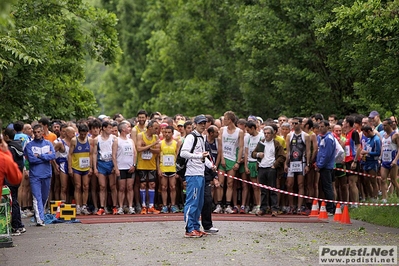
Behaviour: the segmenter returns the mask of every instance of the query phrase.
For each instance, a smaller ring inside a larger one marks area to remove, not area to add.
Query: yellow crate
[[[75,220],[76,218],[76,204],[61,204],[60,209],[60,219],[67,220]]]
[[[65,200],[60,200],[58,201],[50,201],[50,213],[55,215],[57,211],[58,203],[64,204],[65,202]]]

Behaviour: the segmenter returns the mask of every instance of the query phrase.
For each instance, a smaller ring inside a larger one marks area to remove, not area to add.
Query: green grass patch
[[[399,228],[399,206],[359,206],[359,208],[350,209],[350,215],[351,219],[359,220],[378,225]],[[391,196],[388,200],[388,203],[399,203],[399,199],[395,196]]]

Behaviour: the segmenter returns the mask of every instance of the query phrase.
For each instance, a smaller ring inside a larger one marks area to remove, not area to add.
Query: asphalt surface
[[[272,221],[223,221],[228,219],[229,215],[222,215],[213,223],[221,231],[217,234],[195,239],[184,238],[184,221],[156,221],[113,223],[99,223],[51,224],[44,227],[29,226],[29,220],[24,220],[28,232],[12,238],[15,247],[0,249],[0,265],[164,265],[301,265],[318,265],[318,250],[320,245],[399,245],[399,229],[388,228],[352,220],[352,225],[343,225],[333,222],[331,217],[329,223],[296,223]]]

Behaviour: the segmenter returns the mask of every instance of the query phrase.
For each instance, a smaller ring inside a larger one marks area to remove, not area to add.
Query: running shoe
[[[140,214],[144,214],[142,215],[147,214],[147,208],[146,207],[142,207],[141,210]]]
[[[198,231],[202,236],[206,236],[210,234],[209,233],[202,231]]]
[[[383,199],[380,201],[384,204],[388,203],[387,202],[387,199]]]
[[[153,207],[152,207],[150,208],[149,208],[147,212],[150,214],[158,214],[161,212],[157,210]]]
[[[260,208],[260,207],[261,206],[257,205],[253,207],[252,211],[248,212],[251,214],[256,214]]]
[[[249,206],[245,206],[245,212],[247,215],[250,211],[250,207]]]
[[[36,225],[39,226],[43,226],[44,228],[45,225],[43,221],[37,221]]]
[[[237,206],[234,206],[232,210],[232,214],[237,214],[239,211]]]
[[[223,213],[223,209],[222,209],[221,205],[218,204],[213,212],[214,213],[220,213],[218,214]]]
[[[272,216],[273,217],[277,217],[278,214],[277,211],[272,211],[271,217]]]
[[[23,228],[18,228],[18,230],[21,234],[26,232],[26,231],[25,227],[21,227]]]
[[[96,215],[105,215],[105,210],[102,208],[100,208],[96,213]]]
[[[81,207],[81,214],[88,215],[90,215],[90,212],[88,210],[86,205],[83,205],[82,209]]]
[[[256,216],[262,216],[266,214],[266,211],[265,211],[261,209],[260,209],[256,212]]]
[[[230,205],[229,205],[225,208],[224,213],[228,214],[232,214],[233,212],[233,210]]]
[[[161,213],[169,213],[169,211],[168,206],[163,206],[161,210]]]
[[[171,211],[172,213],[176,213],[180,212],[180,211],[176,205],[172,205],[171,207]]]
[[[128,214],[135,214],[136,213],[134,208],[133,207],[129,207]]]
[[[211,234],[215,234],[219,232],[219,229],[215,228],[216,227],[212,227],[203,231],[206,231],[204,232]]]
[[[199,238],[203,236],[201,233],[196,230],[191,231],[193,232],[186,232],[184,236],[187,238]]]
[[[80,206],[76,206],[76,215],[81,215],[81,210]]]
[[[120,207],[119,209],[118,207],[117,214],[119,215],[123,215],[124,213],[124,211],[122,207]]]
[[[140,205],[136,205],[135,210],[136,213],[141,213],[142,207]]]
[[[112,214],[115,215],[119,214],[118,213],[118,210],[115,206],[112,210]],[[123,208],[122,211],[123,213]]]
[[[19,232],[18,229],[16,229],[12,228],[11,233],[12,236],[20,236],[21,234],[20,230]]]
[[[34,216],[34,214],[31,210],[27,209],[23,211],[27,218],[28,216],[28,218]]]
[[[242,214],[246,214],[245,207],[242,206],[240,209],[240,212],[238,213]]]

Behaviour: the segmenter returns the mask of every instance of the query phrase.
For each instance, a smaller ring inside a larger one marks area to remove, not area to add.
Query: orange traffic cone
[[[334,217],[334,221],[336,222],[340,222],[342,217],[342,212],[341,210],[340,203],[337,203]]]
[[[349,209],[348,210],[348,205],[345,205],[344,208],[341,219],[340,223],[343,224],[352,224],[350,220]]]
[[[320,212],[318,218],[319,219],[325,220],[328,219],[328,215],[326,209],[326,205],[324,201],[322,201],[320,209]]]
[[[309,216],[310,217],[318,217],[319,215],[319,209],[318,202],[317,200],[313,200],[311,212]]]
[[[60,208],[61,202],[58,202],[57,210],[56,213],[55,218],[58,219],[60,218]]]

